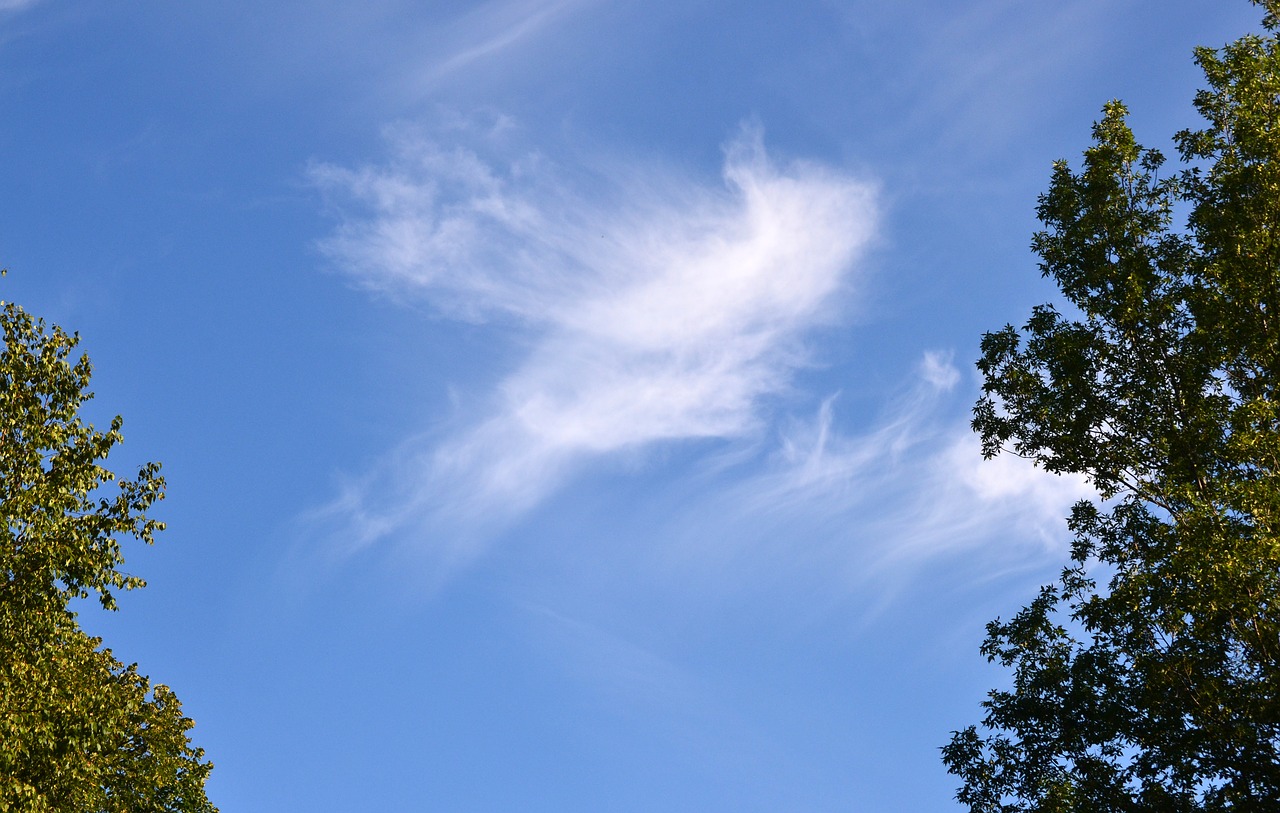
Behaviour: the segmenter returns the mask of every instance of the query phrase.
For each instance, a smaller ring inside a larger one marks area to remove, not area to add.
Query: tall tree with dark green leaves
[[[1078,172],[1060,161],[1037,210],[1044,228],[1032,241],[1043,273],[1057,284],[1066,303],[1037,307],[1021,330],[1011,326],[984,336],[979,367],[986,379],[973,421],[987,457],[1003,453],[1024,456],[1049,472],[1085,474],[1101,497],[1075,506],[1068,521],[1074,540],[1070,565],[1011,620],[991,622],[982,653],[1013,671],[1011,688],[990,692],[981,726],[962,730],[942,749],[945,764],[963,783],[956,797],[973,811],[1229,811],[1280,810],[1280,42],[1277,0],[1255,1],[1265,11],[1262,33],[1194,54],[1208,81],[1194,102],[1206,125],[1174,136],[1183,167],[1162,175],[1163,156],[1136,143],[1121,103],[1108,103]]]
[[[146,514],[164,492],[157,464],[144,465],[134,479],[119,479],[102,464],[121,437],[119,416],[104,433],[81,420],[81,407],[89,398],[90,360],[71,356],[78,338],[36,319],[14,304],[0,301],[0,327],[5,339],[0,361],[0,505],[5,521],[0,546],[0,810],[58,813],[203,813],[214,811],[203,790],[211,765],[187,738],[191,724],[171,690],[117,660],[99,639],[84,634],[69,603],[93,595],[109,610],[116,607],[113,591],[141,587],[145,582],[122,571],[121,539],[133,538],[149,544],[163,525]]]

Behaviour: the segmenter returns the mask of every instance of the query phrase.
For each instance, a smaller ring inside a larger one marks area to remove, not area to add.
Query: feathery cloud
[[[777,574],[788,557],[849,578],[864,583],[889,574],[902,574],[931,561],[984,549],[1005,558],[1012,548],[1043,551],[1060,545],[1066,538],[1065,518],[1074,502],[1098,496],[1084,477],[1047,474],[1028,461],[1006,454],[984,461],[976,437],[965,422],[957,419],[947,396],[962,378],[945,354],[925,353],[916,373],[916,383],[886,408],[883,417],[861,432],[840,431],[835,424],[835,397],[826,399],[812,420],[795,422],[784,433],[771,466],[745,477],[713,503],[698,508],[705,520],[689,524],[695,536],[711,539],[732,538],[747,546],[759,546],[764,567]],[[770,560],[769,547],[789,546]]]
[[[851,289],[858,260],[876,231],[874,186],[831,167],[805,162],[776,163],[766,153],[758,129],[747,128],[726,147],[722,184],[708,185],[649,168],[623,167],[603,184],[567,183],[535,154],[498,167],[466,149],[446,148],[421,136],[398,134],[392,159],[383,166],[348,169],[324,165],[313,169],[317,184],[360,210],[346,215],[324,248],[333,261],[366,286],[395,295],[425,298],[443,314],[473,322],[517,322],[535,336],[526,359],[496,384],[490,411],[462,432],[429,448],[404,449],[387,464],[386,478],[402,484],[390,498],[381,487],[354,485],[330,508],[351,522],[350,538],[364,542],[437,524],[468,528],[521,514],[557,489],[585,460],[672,440],[741,438],[762,426],[765,399],[787,389],[793,370],[806,362],[805,333],[835,317],[838,304]]]

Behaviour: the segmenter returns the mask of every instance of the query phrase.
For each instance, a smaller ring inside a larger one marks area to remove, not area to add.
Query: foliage
[[[80,420],[80,408],[89,398],[89,358],[71,359],[78,338],[37,320],[12,303],[0,303],[0,324],[6,341],[0,359],[0,506],[6,519],[0,551],[0,810],[76,812],[215,811],[202,790],[211,766],[186,738],[192,724],[168,686],[153,684],[80,629],[68,602],[93,595],[108,609],[116,608],[113,590],[143,587],[143,580],[123,572],[120,539],[131,537],[150,543],[163,525],[147,516],[147,509],[164,494],[158,464],[145,464],[133,480],[119,480],[101,464],[121,437],[119,416],[105,433]]]
[[[982,653],[1013,672],[1012,688],[989,693],[982,725],[957,732],[943,751],[944,762],[964,782],[956,797],[973,811],[1213,811],[1274,809],[1280,799],[1280,340],[1280,44],[1275,13],[1280,3],[1264,3],[1264,35],[1249,35],[1220,50],[1196,50],[1208,84],[1194,100],[1207,125],[1174,136],[1184,169],[1161,178],[1162,155],[1137,145],[1120,102],[1108,104],[1078,173],[1059,161],[1037,211],[1045,229],[1033,238],[1043,273],[1057,284],[1069,307],[1038,306],[1022,330],[1009,326],[984,336],[980,364],[986,383],[973,420],[987,458],[1004,451],[1029,458],[1048,471],[1085,473],[1103,499],[1076,504],[1068,521],[1074,536],[1071,565],[1011,620],[991,622]],[[1186,228],[1174,227],[1178,212],[1186,213]]]

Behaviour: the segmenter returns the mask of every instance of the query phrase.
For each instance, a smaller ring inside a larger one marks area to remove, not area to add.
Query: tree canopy
[[[0,302],[0,327],[5,337],[0,362],[0,502],[5,520],[0,548],[0,809],[62,813],[213,812],[203,787],[211,765],[187,738],[192,725],[173,692],[122,663],[79,627],[71,600],[96,596],[104,608],[115,609],[114,590],[140,588],[145,582],[122,571],[121,539],[133,538],[149,544],[164,526],[146,513],[164,493],[158,464],[145,464],[133,479],[121,479],[101,464],[121,438],[119,416],[104,433],[81,420],[81,406],[92,396],[88,389],[91,369],[87,356],[72,357],[79,337],[46,325],[13,303]]]
[[[1028,458],[1050,472],[1087,474],[1100,498],[1076,504],[1067,523],[1074,537],[1070,565],[1011,620],[991,622],[981,653],[1012,671],[1012,688],[990,692],[981,726],[958,731],[943,749],[944,763],[964,782],[956,797],[973,811],[1214,811],[1274,809],[1280,799],[1280,361],[1280,50],[1275,1],[1263,2],[1263,30],[1217,50],[1196,50],[1207,84],[1194,101],[1206,124],[1174,135],[1182,168],[1164,175],[1162,154],[1137,144],[1121,102],[1107,104],[1078,171],[1059,161],[1037,211],[1044,228],[1032,241],[1042,272],[1060,288],[1063,304],[1039,306],[1021,329],[1009,326],[984,336],[979,366],[986,380],[973,422],[987,457],[1007,452]]]

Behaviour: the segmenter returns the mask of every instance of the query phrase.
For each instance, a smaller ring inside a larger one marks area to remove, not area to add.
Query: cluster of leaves
[[[1137,145],[1120,102],[1107,104],[1079,173],[1060,161],[1037,210],[1045,229],[1033,239],[1043,273],[1057,284],[1070,308],[1040,306],[1020,331],[1011,326],[984,336],[980,366],[986,382],[973,419],[987,458],[1005,451],[1029,458],[1048,471],[1086,473],[1103,499],[1076,505],[1068,522],[1074,537],[1071,565],[1011,620],[991,622],[982,653],[1013,671],[1013,687],[989,694],[982,726],[958,731],[943,749],[944,763],[964,782],[956,797],[974,811],[1221,811],[1274,809],[1280,799],[1280,322],[1280,51],[1275,2],[1265,2],[1264,35],[1249,35],[1220,50],[1196,50],[1208,83],[1194,101],[1207,126],[1175,135],[1184,170],[1161,178],[1162,155]],[[1185,229],[1173,225],[1177,212],[1188,212]]]
[[[121,437],[118,416],[104,433],[84,423],[78,415],[89,394],[90,365],[87,357],[72,359],[77,337],[37,320],[12,303],[0,303],[4,348],[0,358],[0,504],[5,520],[0,539],[0,809],[68,813],[161,811],[214,812],[203,787],[211,766],[186,737],[192,725],[169,687],[152,683],[79,628],[70,601],[95,595],[106,609],[115,609],[114,590],[142,587],[143,581],[122,571],[121,537],[150,542],[163,526],[145,513],[164,492],[158,464],[145,465],[134,480],[119,480],[101,464]]]

